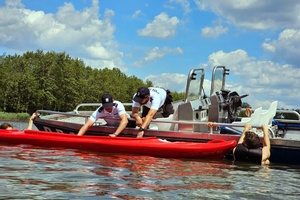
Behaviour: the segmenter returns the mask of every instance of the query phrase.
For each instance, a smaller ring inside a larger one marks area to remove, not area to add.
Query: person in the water
[[[267,164],[269,164],[269,159],[271,154],[270,152],[270,148],[271,148],[268,130],[268,126],[266,125],[262,125],[262,129],[264,136],[262,144],[261,145],[261,140],[257,134],[255,132],[251,131],[252,127],[251,124],[246,123],[243,132],[240,138],[239,139],[237,146],[233,149],[233,155],[235,160],[240,161],[247,161],[261,163],[262,165]]]

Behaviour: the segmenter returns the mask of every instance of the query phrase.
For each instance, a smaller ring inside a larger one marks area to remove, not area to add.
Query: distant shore
[[[0,120],[2,121],[6,121],[23,122],[27,122],[29,120],[30,116],[28,113],[14,113],[0,112]]]

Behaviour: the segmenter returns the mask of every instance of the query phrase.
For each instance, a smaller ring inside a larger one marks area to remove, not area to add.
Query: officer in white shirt
[[[108,126],[113,126],[118,127],[115,133],[109,135],[109,136],[114,137],[115,137],[121,133],[126,126],[129,127],[136,127],[135,123],[133,124],[132,122],[128,123],[129,122],[128,118],[130,118],[129,114],[125,111],[124,105],[121,102],[114,100],[110,94],[104,94],[102,97],[102,106],[101,106],[96,110],[95,110],[89,118],[85,125],[80,129],[77,135],[80,136],[84,135],[88,128],[92,126],[99,118],[106,118],[103,120],[105,120]]]
[[[154,116],[161,107],[163,110],[163,114],[162,114],[164,117],[168,117],[169,115],[174,113],[174,110],[172,104],[172,97],[169,91],[168,92],[161,88],[148,87],[140,87],[137,92],[133,97],[132,113],[132,117],[136,120],[136,125],[140,127],[139,130],[139,134],[138,132],[137,138],[139,138],[143,137],[144,131],[149,125]],[[143,107],[142,117],[139,116],[138,111],[139,113],[139,108],[140,106],[144,106]]]

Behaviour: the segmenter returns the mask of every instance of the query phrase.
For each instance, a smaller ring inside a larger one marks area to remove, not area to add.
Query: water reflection
[[[223,171],[226,169],[230,170],[231,166],[221,161],[208,162],[188,161],[172,159],[165,159],[143,156],[117,155],[99,154],[67,150],[61,149],[62,150],[50,149],[46,150],[24,145],[18,146],[0,146],[0,157],[6,162],[2,162],[0,178],[15,184],[33,185],[38,186],[42,190],[46,190],[65,191],[75,193],[87,193],[99,195],[110,195],[112,190],[117,196],[116,191],[125,191],[127,189],[150,192],[157,192],[178,190],[183,189],[185,190],[201,188],[216,189],[231,189],[231,187],[225,184],[212,181],[216,177],[225,177],[228,175]],[[121,196],[125,195],[121,192]],[[8,163],[15,163],[12,165]]]
[[[93,173],[101,177],[111,177],[107,180],[113,180],[118,184],[112,184],[109,182],[96,182],[93,184],[86,185],[86,188],[91,189],[91,187],[106,189],[118,189],[122,190],[130,188],[137,190],[141,190],[151,192],[157,192],[170,191],[182,189],[197,189],[201,188],[214,189],[231,189],[231,187],[222,183],[217,183],[213,181],[213,177],[226,177],[226,173],[224,173],[224,169],[228,169],[232,168],[225,163],[219,162],[211,162],[185,161],[173,159],[165,159],[139,156],[119,155],[101,155],[101,159],[94,159],[95,155],[93,154],[85,154],[77,152],[76,156],[80,156],[82,161],[92,164],[98,167],[90,168],[89,173]]]
[[[72,198],[79,199],[96,196],[106,198],[135,199],[154,199],[169,198],[176,199],[180,198],[185,199],[197,198],[204,199],[213,199],[222,196],[222,199],[250,198],[268,198],[276,196],[291,198],[299,194],[299,169],[276,166],[265,168],[258,165],[244,164],[234,164],[230,161],[210,161],[166,159],[142,156],[107,154],[101,154],[62,149],[41,149],[26,145],[12,146],[0,145],[0,176],[2,184],[0,186],[0,198],[19,198],[38,199],[43,198],[52,199],[63,198],[68,199]]]

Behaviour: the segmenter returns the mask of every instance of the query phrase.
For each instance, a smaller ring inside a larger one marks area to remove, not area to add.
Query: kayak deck
[[[32,130],[19,131],[17,130],[0,130],[0,143],[19,144],[27,144],[44,147],[56,147],[93,151],[104,153],[115,153],[128,154],[145,155],[157,157],[174,158],[194,158],[217,159],[221,159],[236,146],[236,141],[234,140],[229,141],[215,140],[205,143],[183,142],[170,142],[165,140],[161,140],[155,137],[143,138],[107,137],[109,136],[80,136],[69,134],[57,133]]]

